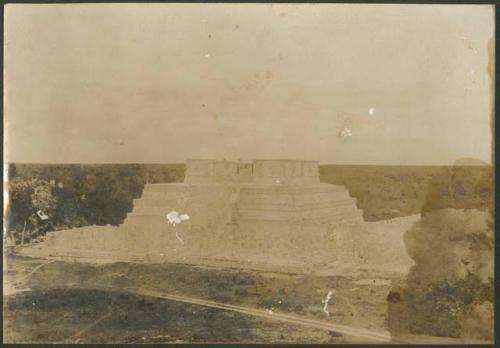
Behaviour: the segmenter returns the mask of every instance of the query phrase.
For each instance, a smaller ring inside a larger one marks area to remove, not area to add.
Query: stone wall
[[[270,184],[295,185],[312,184],[319,183],[318,161],[277,160],[256,160],[252,163],[240,163],[228,161],[204,160],[193,159],[187,161],[185,183],[192,185],[219,183],[251,183],[268,185]]]
[[[304,161],[282,160],[255,160],[254,165],[253,182],[257,184],[281,184],[285,185],[310,184],[319,183],[318,165],[318,161]]]

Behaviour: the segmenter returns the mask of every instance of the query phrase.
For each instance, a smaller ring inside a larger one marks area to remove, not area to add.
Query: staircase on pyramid
[[[362,211],[357,209],[355,201],[344,187],[319,182],[318,163],[314,161],[268,160],[257,160],[252,163],[242,163],[208,160],[188,160],[184,183],[162,184],[146,184],[141,198],[134,200],[134,208],[119,228],[120,242],[116,244],[118,249],[131,254],[148,254],[155,258],[169,254],[214,258],[247,259],[270,256],[284,258],[302,253],[315,253],[317,248],[324,246],[328,236],[327,227],[363,222]],[[171,211],[189,215],[188,221],[172,226],[165,217]]]

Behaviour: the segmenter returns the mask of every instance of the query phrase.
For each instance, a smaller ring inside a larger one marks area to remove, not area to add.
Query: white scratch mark
[[[43,210],[39,210],[36,212],[40,219],[42,220],[46,220],[50,217],[44,213]]]
[[[175,232],[176,237],[180,242],[183,246],[185,244],[183,240],[182,240],[178,234],[177,229]]]
[[[179,224],[183,221],[186,221],[190,219],[189,215],[188,214],[184,214],[178,215],[180,214],[176,211],[170,211],[166,216],[168,222],[174,226],[177,224]]]
[[[352,132],[349,128],[345,127],[340,133],[340,136],[343,137],[348,137],[352,136]]]
[[[327,309],[328,304],[331,299],[332,296],[335,291],[336,290],[331,290],[333,291],[329,291],[325,300],[322,300],[322,303],[324,303],[323,311],[329,316],[331,315]]]
[[[174,225],[181,222],[180,218],[178,217],[179,213],[176,211],[170,211],[166,216],[167,219],[169,223]]]
[[[281,184],[281,181],[278,179],[276,179],[275,183],[276,181],[276,184]]]
[[[368,112],[370,115],[374,115],[375,113],[375,109],[376,108],[372,107],[368,110]]]
[[[169,223],[170,224],[174,226],[175,228],[176,224],[180,224],[182,221],[186,221],[190,219],[189,215],[188,214],[184,214],[178,215],[180,214],[176,211],[170,211],[166,216],[167,219]],[[175,233],[176,237],[180,242],[183,246],[185,244],[181,237],[179,235],[177,230],[175,230]]]
[[[207,53],[203,56],[205,56],[205,58],[210,58],[210,54]]]

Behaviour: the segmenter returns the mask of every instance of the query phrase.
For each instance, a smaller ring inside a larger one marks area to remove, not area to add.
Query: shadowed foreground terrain
[[[398,279],[388,276],[370,279],[365,273],[351,276],[323,276],[270,273],[196,267],[177,264],[155,265],[119,263],[104,265],[96,265],[69,263],[57,261],[41,266],[47,260],[39,260],[11,257],[9,261],[8,278],[21,291],[11,293],[4,303],[6,342],[76,342],[79,336],[82,342],[105,343],[158,342],[154,337],[169,334],[159,342],[170,341],[285,342],[330,343],[345,342],[345,338],[333,332],[195,306],[133,295],[148,292],[167,293],[215,301],[268,311],[291,314],[307,318],[379,331],[385,330],[387,323],[387,308],[386,297],[392,282]],[[327,307],[330,315],[325,314],[323,301],[331,289],[337,290]],[[73,336],[103,316],[107,316],[99,324],[78,336]],[[112,301],[116,297],[114,308],[108,315]]]
[[[6,304],[6,324],[4,341],[14,343],[146,343],[181,342],[249,342],[253,341],[282,342],[291,342],[299,338],[321,342],[335,342],[340,340],[333,334],[312,328],[305,328],[256,318],[237,313],[165,300],[112,291],[84,289],[51,289],[20,293],[7,299]]]

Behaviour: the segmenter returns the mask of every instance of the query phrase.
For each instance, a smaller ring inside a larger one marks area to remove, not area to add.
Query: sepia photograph
[[[491,5],[291,3],[35,3],[4,5],[3,70],[4,150],[3,195],[3,344],[169,344],[173,343],[294,344],[494,344],[494,239],[495,7]]]

